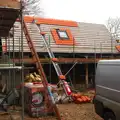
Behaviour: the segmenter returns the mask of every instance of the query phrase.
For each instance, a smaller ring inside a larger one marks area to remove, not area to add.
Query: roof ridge
[[[47,24],[56,25],[69,26],[74,27],[78,27],[78,23],[75,21],[67,20],[63,20],[50,18],[46,18],[34,16],[24,16],[25,23],[26,22],[30,22],[30,23],[34,21],[32,20],[36,20],[37,24]]]
[[[30,15],[27,15],[23,17],[30,17],[43,19],[45,19],[55,20],[62,21],[67,21],[76,22],[78,21],[72,20],[61,19],[55,18],[44,17],[34,16]]]

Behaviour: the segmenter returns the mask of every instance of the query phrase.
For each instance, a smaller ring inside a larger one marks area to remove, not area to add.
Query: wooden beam
[[[88,64],[85,64],[85,72],[86,70],[85,80],[86,88],[88,88]]]
[[[107,59],[103,58],[96,59],[96,62],[94,58],[87,58],[89,59],[83,58],[58,58],[58,61],[61,63],[72,63],[77,61],[79,63],[94,63],[99,61],[100,60],[112,60],[109,58],[110,59],[105,58]],[[34,63],[33,59],[31,58],[24,58],[23,61],[25,63],[31,63],[29,64]],[[49,63],[50,61],[50,59],[42,58],[40,58],[41,63]],[[21,62],[21,59],[15,59],[17,58],[14,59],[15,63],[17,63]],[[114,59],[115,61],[115,58]]]
[[[70,63],[76,62],[81,63],[94,63],[99,61],[100,60],[109,60],[114,59],[115,61],[115,58],[96,58],[96,60],[93,58],[86,58],[88,59],[84,58],[59,58],[59,62]],[[119,59],[120,59],[120,58],[119,57]]]
[[[24,58],[23,61],[25,63],[27,63],[32,64],[30,63],[34,64],[34,62],[32,58]],[[43,59],[45,58],[41,59],[40,58],[41,63],[49,63],[51,61],[48,59]],[[11,59],[16,63],[20,63],[22,59]]]

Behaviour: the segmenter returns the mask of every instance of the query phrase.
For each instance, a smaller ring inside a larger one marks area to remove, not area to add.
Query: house
[[[57,76],[53,67],[50,63],[49,58],[46,47],[45,48],[44,42],[40,33],[44,31],[46,39],[51,49],[54,53],[57,58],[59,58],[60,66],[62,70],[63,74],[66,74],[74,63],[77,61],[77,65],[71,70],[67,76],[69,82],[73,83],[75,85],[85,84],[88,86],[89,83],[92,78],[94,82],[94,75],[97,61],[102,58],[102,59],[106,58],[111,60],[111,56],[118,57],[119,59],[119,54],[116,48],[115,47],[117,43],[111,39],[111,35],[108,31],[105,25],[100,24],[96,24],[79,22],[65,20],[61,20],[45,18],[41,18],[29,16],[24,16],[24,20],[28,28],[31,38],[36,49],[42,62],[45,72],[48,77],[49,82],[58,83]],[[21,25],[18,19],[14,25],[14,30],[12,27],[11,32],[13,32],[13,36],[8,39],[2,38],[2,44],[7,44],[7,53],[9,52],[11,55],[11,59],[12,57],[12,53],[14,50],[15,60],[17,64],[19,62],[21,47]],[[34,63],[31,57],[30,49],[29,49],[25,35],[23,35],[23,39],[24,63],[27,66],[34,66]],[[14,47],[13,44],[13,39],[14,41]]]

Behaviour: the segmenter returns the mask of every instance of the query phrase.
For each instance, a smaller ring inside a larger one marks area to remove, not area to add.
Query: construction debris
[[[73,101],[77,104],[83,103],[87,103],[91,102],[91,101],[90,97],[86,96],[87,95],[83,95],[80,93],[73,93],[72,95]]]
[[[29,73],[31,74],[26,75],[25,80],[25,82],[43,82],[41,80],[41,76],[39,75],[35,72],[33,73]]]
[[[64,90],[62,86],[60,85],[58,88],[57,85],[55,85],[49,84],[49,85],[51,88],[51,90],[53,94],[54,99],[56,103],[64,103],[73,102],[77,104],[83,103],[87,103],[91,102],[91,98],[87,95],[82,95],[82,94],[78,92],[76,93],[72,93],[72,96],[71,97],[67,97],[65,93],[64,94]],[[26,75],[25,80],[26,83],[33,83],[37,82],[41,83],[42,81],[41,80],[41,76],[39,75],[35,72],[33,73],[29,73],[31,74]]]

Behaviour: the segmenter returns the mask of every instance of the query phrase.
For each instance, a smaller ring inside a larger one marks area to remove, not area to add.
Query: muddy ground
[[[70,104],[62,104],[58,105],[59,110],[62,117],[62,120],[103,120],[98,116],[96,115],[94,111],[94,107],[93,104],[90,103],[82,104],[68,103]],[[25,116],[25,120],[58,120],[54,117],[50,117],[36,118],[31,118],[27,116]],[[11,117],[10,119],[10,115],[0,115],[0,120],[12,120]],[[16,112],[17,113],[12,113],[14,114],[13,117],[14,119],[13,120],[22,120],[20,119],[20,115]]]

